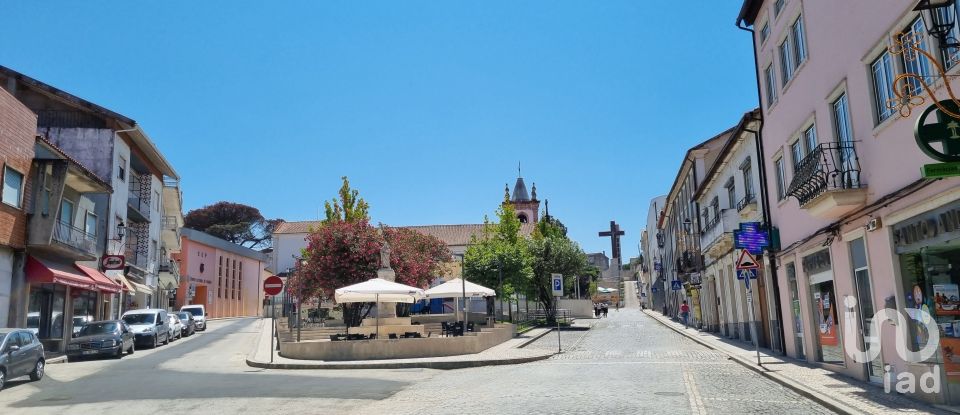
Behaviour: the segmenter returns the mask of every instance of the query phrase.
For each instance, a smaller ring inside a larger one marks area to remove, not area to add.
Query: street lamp
[[[125,234],[125,225],[122,221],[117,223],[116,228],[116,236],[115,241],[121,241],[123,238]]]
[[[688,235],[692,233],[692,223],[690,219],[686,218],[682,223],[685,231]]]
[[[949,8],[954,5],[955,0],[920,0],[917,5],[913,10],[921,12],[925,26],[928,32],[939,40],[940,48],[945,51],[951,49],[960,47],[960,42],[950,34],[955,23],[955,19],[954,10]]]

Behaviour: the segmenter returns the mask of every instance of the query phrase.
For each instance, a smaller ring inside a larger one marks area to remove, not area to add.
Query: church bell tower
[[[536,223],[539,219],[539,207],[540,203],[537,198],[535,182],[529,193],[522,177],[518,172],[518,176],[511,195],[509,191],[509,185],[505,186],[505,191],[509,197],[509,202],[513,207],[517,216],[521,223]]]

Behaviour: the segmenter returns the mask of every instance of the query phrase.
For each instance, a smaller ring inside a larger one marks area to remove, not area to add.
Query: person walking
[[[688,327],[689,307],[686,301],[683,301],[680,307],[680,314],[684,324],[685,328]]]
[[[603,317],[608,317],[608,307],[605,303],[602,307],[602,313]]]

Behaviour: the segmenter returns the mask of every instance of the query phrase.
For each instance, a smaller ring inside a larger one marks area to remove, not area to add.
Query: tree
[[[382,244],[382,236],[365,220],[357,221],[333,221],[325,224],[307,236],[307,247],[302,250],[303,255],[296,268],[290,284],[291,292],[300,299],[323,295],[329,298],[333,298],[335,289],[365,281],[376,277],[379,266],[379,255]],[[358,303],[345,303],[343,307],[344,322],[348,326],[356,326],[370,310],[370,304]]]
[[[396,276],[395,280],[399,283],[422,288],[427,288],[432,280],[437,274],[442,264],[450,260],[450,251],[448,246],[437,238],[431,235],[425,235],[408,228],[401,228],[381,227],[384,239],[391,245],[391,267],[395,272]],[[408,316],[411,304],[403,303],[397,303],[397,316]]]
[[[528,257],[525,244],[520,232],[521,225],[511,204],[506,199],[497,211],[498,223],[492,223],[485,218],[483,231],[479,238],[475,235],[464,255],[463,271],[464,277],[473,282],[489,287],[496,287],[498,296],[511,296],[516,292],[526,292],[526,285],[530,272]],[[502,270],[502,285],[499,283]]]
[[[555,226],[547,215],[544,221],[539,222],[534,234],[526,242],[532,272],[528,288],[528,294],[534,297],[547,314],[547,320],[551,323],[555,321],[556,315],[555,299],[552,292],[551,279],[551,274],[558,273],[564,275],[564,287],[572,287],[576,280],[576,276],[587,271],[588,264],[586,255],[579,246],[565,235],[565,230]]]
[[[339,197],[325,202],[325,217],[324,223],[344,221],[349,222],[361,221],[362,220],[369,221],[368,213],[369,205],[359,195],[359,191],[350,187],[348,177],[342,176],[342,186],[338,193]]]
[[[272,230],[283,220],[277,219],[269,220],[264,217],[257,208],[243,204],[223,201],[190,211],[184,217],[185,227],[201,231],[242,246],[253,248],[266,248],[271,246]]]

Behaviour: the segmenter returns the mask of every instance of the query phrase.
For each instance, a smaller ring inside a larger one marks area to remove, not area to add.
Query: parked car
[[[120,359],[125,351],[130,354],[134,353],[135,346],[134,334],[124,322],[119,320],[110,320],[106,321],[96,321],[85,324],[82,328],[67,345],[66,352],[68,360],[84,357],[102,356],[107,355]]]
[[[43,378],[45,366],[44,349],[38,338],[28,329],[20,329],[0,328],[0,390],[4,387],[7,380],[29,375],[31,380],[38,381]]]
[[[174,313],[168,313],[167,315],[169,320],[170,332],[170,336],[171,340],[175,340],[182,337],[182,331],[183,327],[181,322],[178,316]]]
[[[189,312],[185,312],[181,311],[181,312],[176,313],[181,322],[182,326],[182,331],[181,336],[186,337],[194,334],[196,330],[196,323],[194,317]]]
[[[206,318],[208,314],[205,310],[205,306],[201,304],[196,305],[184,305],[180,311],[188,312],[193,315],[196,325],[196,330],[202,331],[206,331]]]
[[[73,316],[73,325],[72,332],[75,336],[82,328],[86,324],[90,322],[94,321],[94,317],[91,315],[84,315],[80,316]]]
[[[168,344],[171,340],[169,323],[166,311],[161,309],[138,309],[128,311],[123,314],[122,319],[133,333],[136,344],[143,344],[155,347],[160,344]]]

